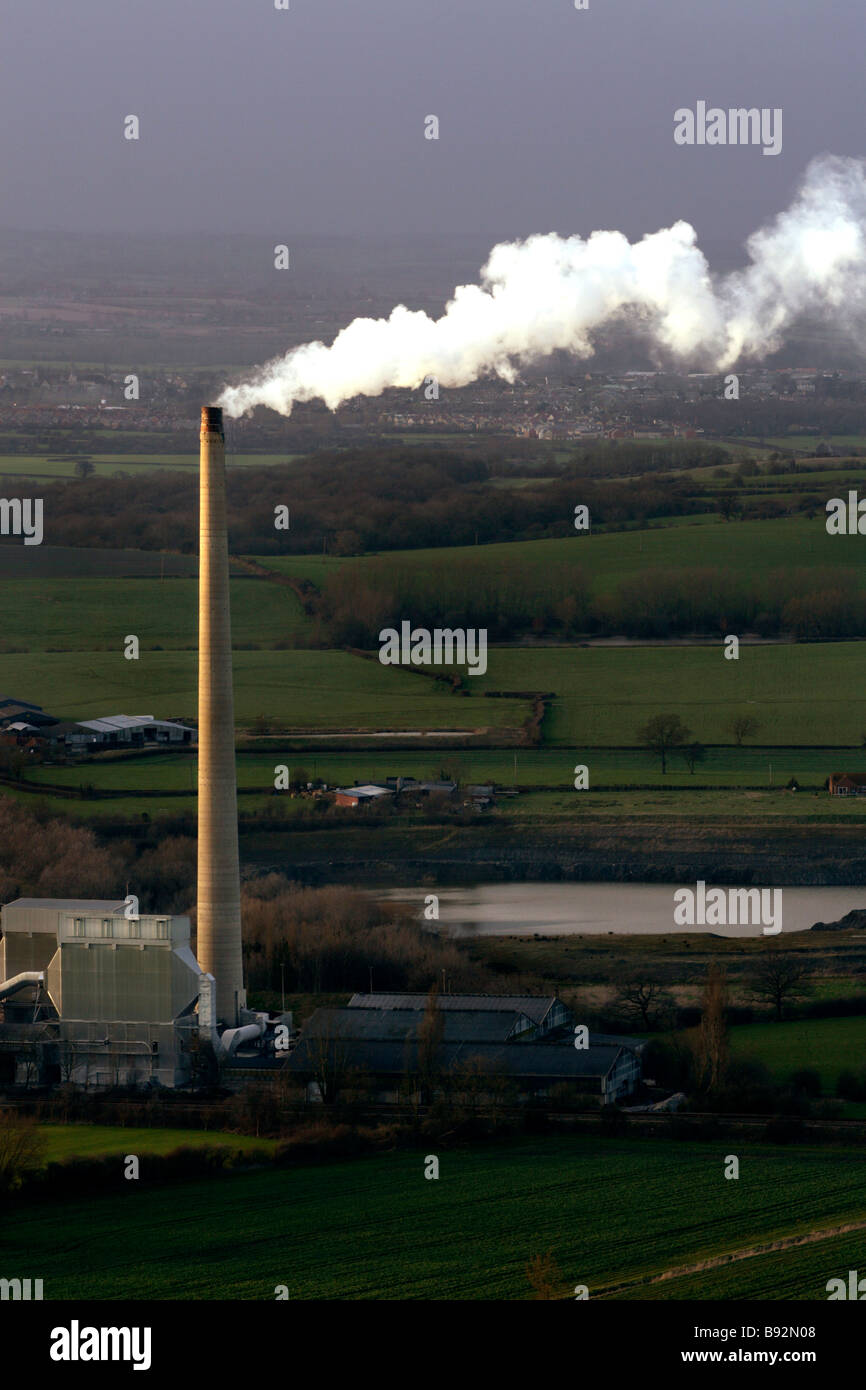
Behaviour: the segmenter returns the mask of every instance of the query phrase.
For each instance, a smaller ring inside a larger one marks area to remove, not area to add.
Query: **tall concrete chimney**
[[[238,1023],[238,1009],[245,1006],[242,959],[237,806],[225,472],[224,436],[221,407],[202,407],[200,441],[200,561],[199,594],[197,954],[202,969],[216,977],[216,1019],[233,1027]]]

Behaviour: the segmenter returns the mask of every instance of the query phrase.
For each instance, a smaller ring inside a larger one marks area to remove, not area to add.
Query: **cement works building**
[[[22,898],[3,906],[0,948],[0,1003],[5,1014],[0,1041],[0,1082],[26,1084],[72,1082],[85,1088],[157,1084],[173,1087],[189,1080],[192,1042],[200,1024],[195,1007],[202,989],[203,973],[190,948],[190,918],[153,913],[127,918],[124,903],[110,900],[73,900]]]
[[[587,1047],[575,1047],[573,1013],[555,996],[438,995],[435,1002],[441,1017],[435,1020],[432,1038],[427,996],[420,994],[355,994],[346,1009],[318,1008],[306,1023],[287,1063],[289,1071],[306,1086],[308,1100],[329,1100],[360,1085],[382,1103],[428,1099],[440,1088],[461,1090],[469,1084],[477,1095],[496,1092],[504,1083],[522,1099],[548,1099],[553,1091],[597,1096],[602,1104],[616,1103],[632,1093],[640,1080],[643,1040],[590,1034]]]

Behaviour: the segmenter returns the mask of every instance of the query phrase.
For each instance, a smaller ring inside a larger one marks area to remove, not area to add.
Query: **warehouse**
[[[471,995],[356,994],[345,1009],[318,1008],[308,1021],[287,1061],[288,1070],[305,1086],[309,1101],[335,1100],[341,1094],[361,1092],[381,1103],[414,1102],[428,1103],[437,1096],[471,1089],[476,1101],[493,1100],[507,1092],[514,1101],[593,1096],[602,1104],[616,1103],[632,1093],[641,1079],[641,1040],[590,1035],[587,1048],[574,1046],[574,1019],[567,1007],[554,997]],[[440,1018],[430,1017],[433,1000]]]
[[[69,753],[98,749],[140,747],[148,743],[176,745],[193,744],[196,740],[196,732],[191,727],[179,722],[157,719],[150,715],[112,715],[88,720],[60,723],[50,730],[48,737],[51,745],[62,745]]]
[[[446,993],[437,996],[437,1007],[442,1011],[454,1010],[475,1012],[507,1010],[527,1016],[538,1037],[554,1030],[573,1023],[571,1011],[555,996],[466,994]],[[426,1009],[429,996],[418,993],[355,993],[349,1001],[348,1008],[385,1010],[392,1009]]]

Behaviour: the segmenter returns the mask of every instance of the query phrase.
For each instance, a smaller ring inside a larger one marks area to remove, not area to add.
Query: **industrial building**
[[[129,916],[126,902],[22,898],[2,907],[0,951],[0,999],[5,1005],[4,1037],[0,1041],[0,1079],[28,1084],[71,1082],[86,1088],[154,1084],[177,1086],[189,1081],[192,1040],[199,1024],[195,1011],[203,973],[190,948],[190,918],[152,914]]]
[[[200,503],[197,953],[191,953],[189,918],[161,913],[140,913],[134,895],[119,901],[21,898],[2,907],[0,951],[0,1079],[28,1084],[67,1081],[81,1086],[184,1085],[191,1077],[193,1056],[204,1044],[218,1060],[229,1061],[244,1049],[260,1047],[268,1026],[267,1015],[248,1012],[243,983],[224,445],[222,410],[203,407],[200,437]],[[119,745],[147,737],[191,742],[190,728],[145,716],[116,716],[72,725],[72,738]],[[11,719],[25,719],[38,708],[10,700],[4,706]]]
[[[642,1040],[589,1034],[586,1047],[575,1046],[574,1016],[556,996],[436,995],[434,1004],[441,1016],[431,1039],[428,996],[413,994],[355,994],[346,1008],[318,1008],[306,1023],[286,1065],[305,1087],[309,1101],[332,1099],[340,1092],[360,1088],[380,1103],[431,1100],[436,1093],[463,1088],[469,1077],[476,1092],[485,1095],[485,1079],[492,1095],[504,1082],[518,1100],[546,1100],[552,1095],[597,1096],[601,1104],[614,1104],[633,1093],[641,1078]]]

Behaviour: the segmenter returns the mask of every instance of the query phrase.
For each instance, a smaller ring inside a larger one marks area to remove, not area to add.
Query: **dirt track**
[[[857,1221],[796,1235],[733,1251],[692,1264],[673,1267],[659,1274],[638,1277],[607,1288],[596,1297],[603,1298],[629,1290],[651,1285],[725,1266],[737,1262],[830,1239],[845,1234],[866,1229],[866,1218]]]

